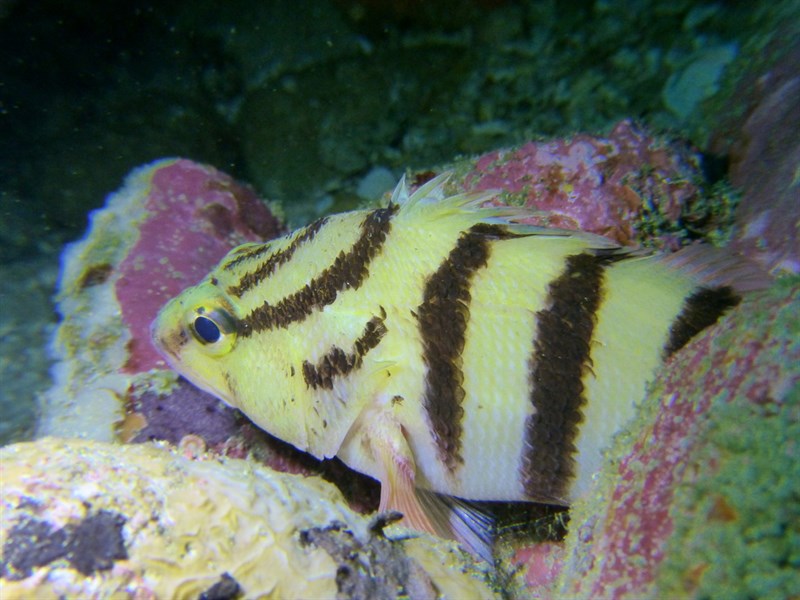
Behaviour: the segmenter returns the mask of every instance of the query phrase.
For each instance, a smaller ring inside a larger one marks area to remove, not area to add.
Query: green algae
[[[717,473],[678,490],[673,508],[676,525],[660,575],[658,588],[664,592],[706,598],[788,597],[800,587],[800,448],[800,384],[796,384],[781,401],[762,406],[746,402],[724,402],[715,407],[713,420],[705,434],[705,442],[695,458],[696,462],[715,461],[718,465]]]
[[[730,398],[722,392],[714,398],[708,412],[708,421],[688,467],[704,474],[677,488],[671,511],[675,527],[666,547],[665,558],[657,578],[657,588],[661,593],[702,598],[787,598],[800,589],[800,377],[790,369],[777,374],[769,389],[749,399],[740,394]],[[784,342],[771,345],[768,357],[763,357],[758,363],[780,364],[799,352],[797,302],[778,312],[769,333],[780,336]],[[775,296],[798,290],[800,278],[794,277],[778,282],[771,294]],[[752,314],[752,325],[759,330],[768,314]],[[737,337],[730,331],[730,343]]]

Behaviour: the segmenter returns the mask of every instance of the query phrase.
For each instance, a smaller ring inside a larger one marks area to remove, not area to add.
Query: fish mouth
[[[189,336],[182,329],[165,331],[160,325],[160,319],[158,318],[151,323],[150,330],[150,334],[151,342],[160,355],[162,355],[173,368],[175,368],[175,362],[179,360],[180,350],[189,340]]]

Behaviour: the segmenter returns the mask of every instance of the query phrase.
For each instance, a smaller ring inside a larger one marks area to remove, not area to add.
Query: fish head
[[[316,456],[332,455],[333,440],[315,438],[315,431],[329,434],[333,427],[326,430],[313,420],[321,413],[319,419],[332,418],[310,407],[307,387],[294,359],[297,340],[284,330],[260,332],[258,336],[249,335],[244,317],[251,308],[225,291],[234,277],[217,268],[199,285],[187,288],[162,308],[151,326],[151,334],[154,345],[171,367],[197,387],[213,395],[232,407],[240,410],[259,427],[274,436]]]
[[[234,306],[219,289],[207,280],[198,285],[188,288],[167,303],[159,312],[151,327],[152,342],[171,367],[198,387],[214,395],[235,408],[237,403],[230,386],[230,373],[226,368],[237,345],[237,323]]]

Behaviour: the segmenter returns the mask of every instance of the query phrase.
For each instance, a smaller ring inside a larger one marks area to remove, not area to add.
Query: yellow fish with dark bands
[[[631,415],[657,365],[739,301],[738,291],[723,282],[731,263],[712,253],[689,250],[671,258],[630,253],[597,236],[518,224],[520,208],[479,208],[494,192],[444,196],[445,174],[409,194],[401,180],[388,207],[329,216],[282,238],[233,250],[201,283],[184,291],[163,308],[153,326],[153,338],[168,362],[192,382],[239,409],[267,432],[319,458],[338,457],[351,467],[381,481],[381,509],[399,509],[409,526],[433,532],[453,533],[445,513],[420,502],[418,488],[471,500],[538,501],[565,504],[586,491],[602,462],[602,450]]]

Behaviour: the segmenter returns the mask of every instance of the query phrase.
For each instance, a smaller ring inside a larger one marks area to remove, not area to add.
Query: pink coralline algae
[[[536,211],[537,215],[524,221],[538,225],[586,231],[605,236],[621,244],[634,245],[653,235],[653,224],[667,231],[678,226],[678,221],[687,208],[701,194],[697,184],[699,159],[693,151],[677,143],[657,139],[627,120],[618,123],[606,138],[581,133],[570,138],[527,143],[514,149],[491,152],[480,157],[463,177],[463,188],[471,190],[502,189],[504,203],[519,204]],[[661,246],[676,247],[677,241],[666,234],[663,238],[647,240]]]
[[[139,239],[118,268],[119,272],[115,287],[122,310],[123,321],[132,335],[126,371],[134,373],[165,366],[149,340],[149,327],[160,307],[187,286],[198,282],[234,246],[249,241],[260,241],[274,237],[280,230],[280,224],[251,189],[236,182],[230,177],[212,168],[185,160],[178,160],[159,169],[152,175],[151,189],[143,206],[148,215],[138,229]]]
[[[115,425],[130,434],[136,427],[122,419],[135,416],[128,405],[132,386],[164,392],[175,381],[150,343],[149,326],[161,306],[187,285],[198,282],[233,245],[275,236],[280,230],[278,221],[252,191],[214,168],[179,159],[164,159],[133,170],[119,191],[109,196],[105,207],[91,213],[89,230],[84,238],[69,245],[63,253],[57,301],[62,319],[52,343],[54,385],[42,398],[42,415],[38,424],[38,435],[78,436],[107,441],[116,438]]]

